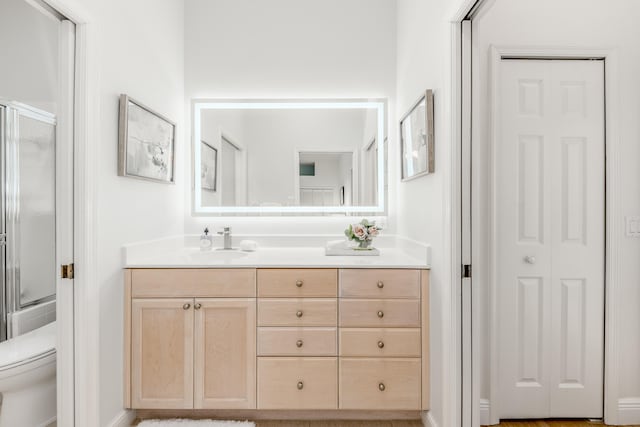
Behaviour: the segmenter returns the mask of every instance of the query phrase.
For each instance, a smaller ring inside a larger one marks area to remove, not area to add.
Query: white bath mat
[[[144,420],[138,424],[138,427],[255,427],[255,423],[248,421],[220,421],[208,419],[195,420],[185,419],[152,419],[150,420]]]

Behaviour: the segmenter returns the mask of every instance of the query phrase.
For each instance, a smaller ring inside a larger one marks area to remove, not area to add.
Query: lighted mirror
[[[195,100],[193,104],[193,129],[194,213],[228,214],[327,213],[384,213],[385,114],[386,104],[385,100],[297,100],[293,101]]]

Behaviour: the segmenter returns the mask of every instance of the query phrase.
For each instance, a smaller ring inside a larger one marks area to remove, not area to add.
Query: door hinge
[[[61,268],[61,278],[66,279],[74,279],[74,264],[72,263],[73,264],[62,265]]]
[[[471,278],[471,265],[469,264],[464,264],[466,265],[462,265],[462,278]]]

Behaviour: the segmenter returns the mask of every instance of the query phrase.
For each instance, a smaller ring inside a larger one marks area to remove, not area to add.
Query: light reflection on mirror
[[[194,213],[315,213],[384,212],[384,197],[384,150],[379,150],[378,141],[384,141],[385,102],[381,100],[369,101],[205,101],[194,101],[194,140],[201,144],[194,144]]]

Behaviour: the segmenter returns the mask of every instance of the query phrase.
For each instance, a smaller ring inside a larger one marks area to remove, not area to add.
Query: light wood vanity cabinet
[[[138,269],[125,271],[125,407],[139,409],[254,409],[256,402],[255,380],[256,326],[255,269],[216,270],[212,269]]]
[[[428,309],[428,270],[402,269],[213,269],[134,269],[126,271],[125,342],[125,407],[144,409],[378,410],[418,411],[429,408]]]

